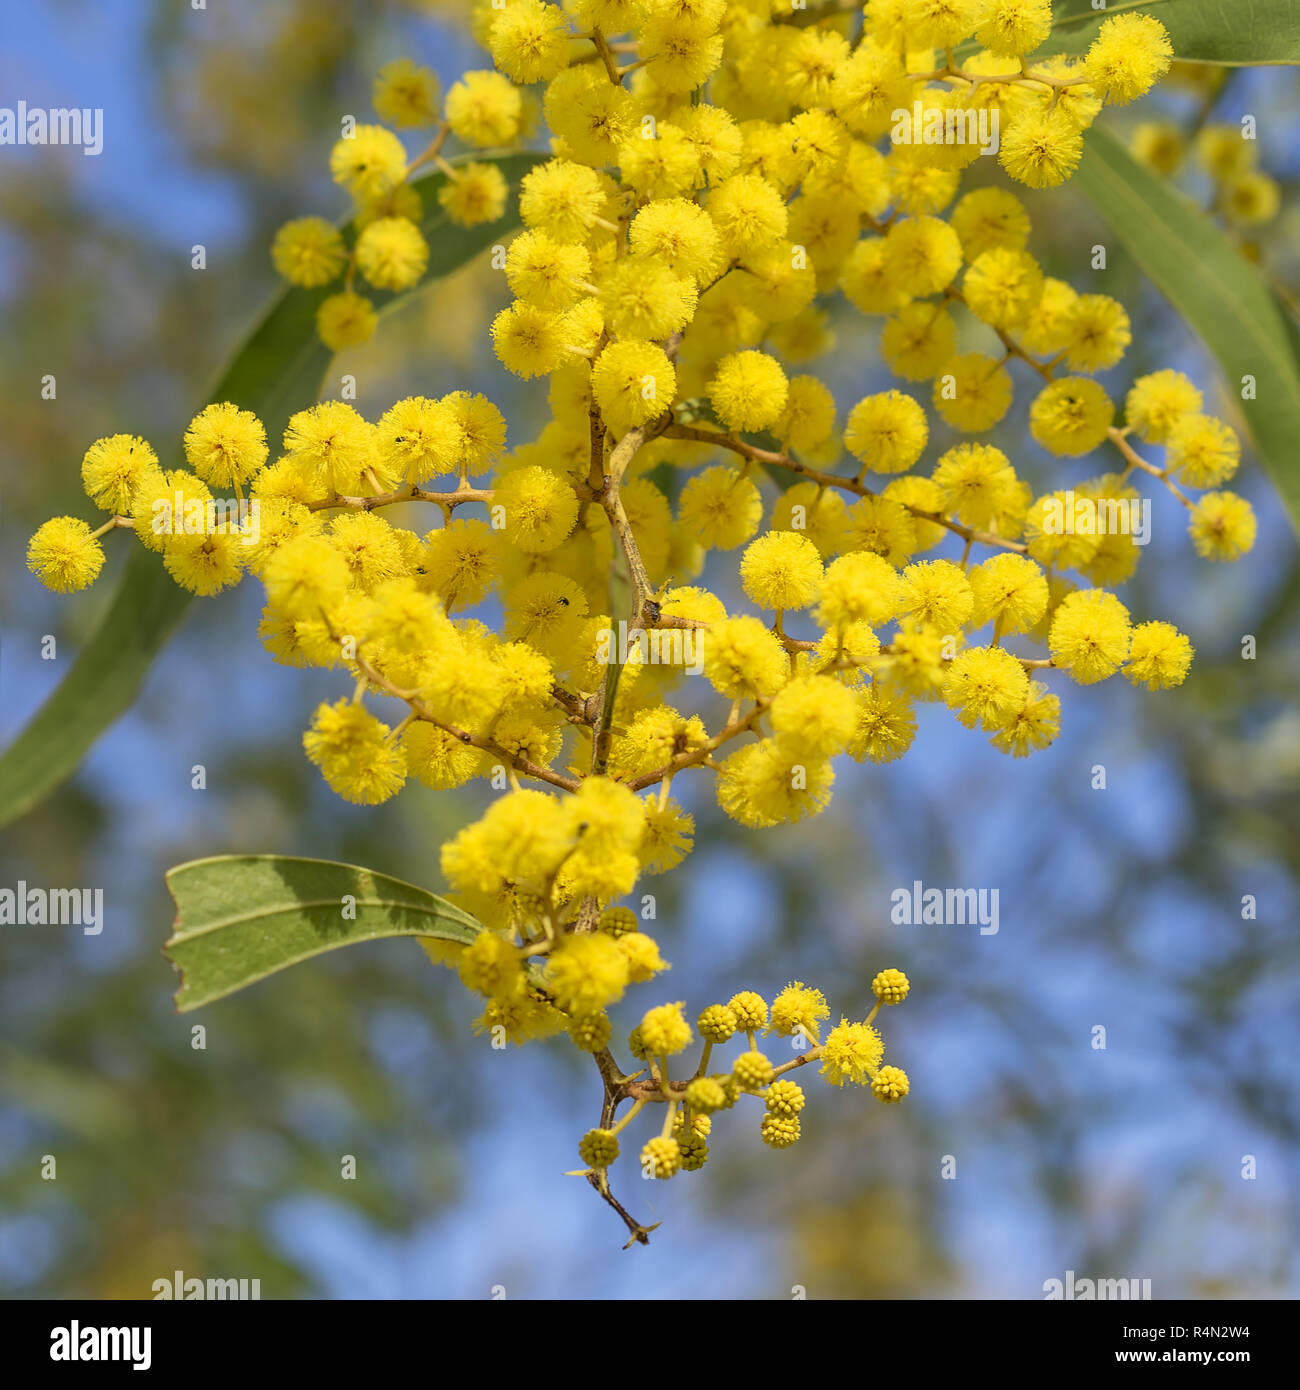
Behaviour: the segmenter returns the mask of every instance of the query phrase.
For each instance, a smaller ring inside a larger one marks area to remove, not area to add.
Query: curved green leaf
[[[1147,13],[1159,19],[1167,29],[1178,61],[1229,66],[1290,65],[1300,63],[1300,27],[1294,21],[1294,0],[1114,0],[1103,9],[1094,9],[1088,0],[1065,0],[1057,6],[1052,34],[1028,59],[1030,65],[1051,55],[1079,56],[1087,51],[1106,19],[1131,12]],[[956,55],[964,59],[982,47],[973,38],[957,46]]]
[[[1295,451],[1300,435],[1300,362],[1296,330],[1285,308],[1256,269],[1213,222],[1164,179],[1141,167],[1115,135],[1095,126],[1086,133],[1086,153],[1074,178],[1141,268],[1203,340],[1221,366],[1232,390],[1238,390],[1244,377],[1254,378],[1254,397],[1241,403],[1257,452],[1287,506],[1294,524],[1300,525],[1300,474]]]
[[[130,706],[153,659],[178,625],[192,598],[166,575],[158,556],[134,545],[115,595],[95,633],[85,643],[67,676],[0,758],[0,826],[27,812],[70,775],[100,734]],[[317,339],[313,322],[320,302],[337,287],[308,291],[292,288],[281,293],[225,369],[208,400],[230,401],[257,414],[265,423],[269,440],[277,443],[291,414],[319,400],[332,355]],[[430,248],[429,266],[419,286],[400,294],[372,292],[371,296],[381,314],[453,271],[518,224],[516,193],[499,221],[472,228],[452,226],[436,201],[446,175],[435,173],[414,181],[424,206],[422,227]],[[524,153],[492,157],[514,191],[525,173],[546,156]]]
[[[1129,12],[1147,13],[1159,19],[1167,29],[1178,61],[1237,66],[1300,64],[1300,26],[1296,23],[1295,0],[1117,0],[1103,9],[1095,9],[1085,0],[1066,0],[1058,8],[1051,36],[1039,50],[1043,56],[1058,54],[1077,55],[1087,51],[1105,19]]]
[[[201,859],[176,866],[165,879],[178,913],[164,952],[181,973],[181,985],[175,997],[178,1011],[187,1012],[239,990],[293,964],[356,942],[403,936],[432,937],[468,945],[482,928],[472,916],[428,891],[371,870],[330,861],[274,855],[232,855]]]

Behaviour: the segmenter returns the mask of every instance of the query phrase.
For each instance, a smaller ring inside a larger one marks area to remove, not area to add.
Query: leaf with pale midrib
[[[1175,56],[1179,61],[1230,66],[1289,65],[1300,63],[1300,25],[1296,19],[1296,0],[1115,0],[1104,9],[1093,9],[1086,0],[1067,0],[1056,6],[1052,36],[1028,57],[1029,66],[1055,55],[1079,56],[1086,52],[1106,19],[1129,13],[1146,13],[1160,20],[1168,30]],[[959,59],[979,50],[980,45],[971,40],[957,48]],[[1016,59],[1008,59],[1008,72],[1015,69]]]
[[[1231,392],[1238,393],[1245,375],[1255,379],[1255,399],[1240,401],[1257,452],[1295,523],[1300,526],[1300,473],[1294,452],[1300,436],[1300,364],[1295,326],[1285,308],[1261,276],[1219,228],[1168,181],[1142,167],[1113,133],[1095,126],[1086,133],[1084,157],[1074,178],[1140,267],[1209,348],[1223,369]]]
[[[372,870],[325,860],[271,855],[227,855],[191,861],[169,870],[165,879],[176,906],[176,922],[163,951],[182,974],[176,1009],[184,1013],[233,993],[287,967],[344,946],[391,937],[432,937],[468,945],[483,928],[472,916],[426,890]]]

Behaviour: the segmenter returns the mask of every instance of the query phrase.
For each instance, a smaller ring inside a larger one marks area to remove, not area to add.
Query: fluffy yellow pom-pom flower
[[[1132,632],[1128,610],[1114,595],[1102,590],[1093,589],[1068,594],[1054,612],[1048,638],[1048,646],[1055,663],[1067,670],[1073,679],[1081,684],[1095,683],[1113,674],[1129,654]]]
[[[248,484],[266,462],[268,450],[264,426],[257,416],[228,402],[211,404],[193,418],[182,440],[187,462],[199,477],[218,488]]]
[[[778,993],[771,1006],[769,1029],[780,1036],[789,1036],[803,1032],[816,1043],[820,1022],[829,1016],[829,1007],[821,991],[794,981]],[[798,1091],[798,1087],[788,1082],[776,1082],[773,1087],[782,1086]],[[773,1108],[773,1097],[769,1091],[768,1106]],[[802,1108],[802,1095],[800,1091],[798,1108]]]
[[[741,579],[747,595],[760,607],[782,611],[807,607],[816,600],[823,574],[822,561],[815,545],[806,537],[797,533],[770,531],[747,546],[740,568]]]
[[[1252,548],[1256,537],[1257,524],[1253,509],[1247,499],[1228,491],[1204,493],[1192,510],[1189,531],[1198,554],[1212,561],[1235,561]]]
[[[401,58],[387,64],[377,72],[372,88],[372,105],[381,119],[399,127],[415,127],[432,124],[437,118],[439,94],[438,78],[433,71],[406,58]]]
[[[55,517],[43,523],[33,535],[27,548],[27,566],[46,587],[56,592],[73,592],[86,587],[97,577],[105,558],[102,546],[85,521],[70,517]]]
[[[833,1028],[827,1037],[823,1048],[821,1074],[831,1085],[842,1086],[846,1081],[861,1085],[867,1084],[883,1059],[884,1045],[879,1033],[870,1024],[850,1022],[842,1019],[840,1024]]]
[[[407,160],[405,150],[397,136],[382,126],[358,124],[350,135],[344,136],[335,145],[330,158],[330,167],[334,180],[359,199],[377,198],[389,192],[405,178]]]
[[[137,492],[145,480],[159,471],[156,453],[146,441],[136,436],[119,434],[98,439],[84,454],[81,469],[83,485],[88,496],[101,508],[114,513],[129,515]]]
[[[363,296],[351,291],[345,291],[324,299],[317,310],[316,323],[317,332],[325,346],[335,352],[370,341],[377,327],[378,318],[372,303]]]
[[[1181,684],[1186,677],[1195,653],[1189,638],[1171,624],[1159,621],[1150,621],[1134,626],[1127,660],[1123,674],[1133,683],[1151,689],[1167,689]]]
[[[1167,30],[1156,17],[1146,14],[1127,14],[1114,16],[1104,20],[1084,60],[1086,74],[1098,94],[1108,102],[1125,104],[1146,93],[1169,69],[1173,53]]]
[[[640,1025],[641,1036],[647,1051],[656,1056],[669,1056],[683,1051],[691,1042],[693,1035],[691,1028],[684,1015],[684,1003],[665,1004],[651,1009],[643,1016]]]
[[[1091,452],[1105,439],[1113,419],[1114,407],[1105,391],[1098,383],[1087,378],[1073,377],[1058,380],[1045,387],[1032,404],[1030,412],[1030,429],[1035,439],[1045,448],[1057,455],[1076,456]]]
[[[281,227],[273,240],[271,253],[274,266],[278,273],[294,285],[311,288],[326,284],[337,276],[343,268],[346,256],[342,235],[336,227],[321,217],[305,217],[290,221]]]
[[[424,273],[428,259],[428,246],[418,227],[412,222],[400,217],[384,217],[371,222],[359,236],[356,247],[357,267],[368,281],[377,288],[393,291],[408,289],[415,285]]]
[[[929,437],[929,430],[924,411],[913,397],[896,390],[868,396],[859,401],[850,412],[845,429],[845,446],[871,471],[891,474],[905,471],[915,464],[924,450]]]
[[[591,388],[606,424],[618,436],[662,414],[671,407],[676,391],[676,370],[663,349],[648,341],[626,340],[608,345],[601,353],[592,370]]]
[[[779,363],[765,352],[747,350],[726,356],[719,363],[708,389],[709,399],[722,422],[731,429],[742,431],[763,430],[775,424],[785,407],[788,395],[788,380]]]

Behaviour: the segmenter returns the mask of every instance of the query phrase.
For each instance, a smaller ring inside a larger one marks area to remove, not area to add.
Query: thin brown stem
[[[494,490],[461,487],[452,491],[442,492],[411,486],[366,497],[336,494],[328,498],[307,503],[309,510],[344,509],[366,511],[410,501],[433,503],[445,509],[452,509],[466,502],[476,501],[490,503],[494,496]]]
[[[752,461],[787,470],[827,487],[837,488],[860,497],[876,497],[876,493],[857,480],[815,469],[785,454],[760,448],[734,436],[692,426],[673,424],[663,431],[665,437],[698,440],[730,450]],[[1024,554],[1028,546],[986,531],[969,527],[941,514],[929,512],[914,505],[902,503],[913,515],[941,526],[968,541]]]

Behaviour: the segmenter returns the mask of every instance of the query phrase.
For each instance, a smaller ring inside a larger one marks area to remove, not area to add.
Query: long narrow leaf
[[[168,872],[166,882],[177,909],[176,923],[163,952],[182,974],[176,999],[177,1011],[186,1012],[233,993],[287,967],[335,949],[360,942],[398,936],[433,937],[468,945],[482,928],[474,918],[426,890],[370,870],[329,861],[274,855],[237,855],[206,858],[179,865]]]
[[[1057,54],[1076,56],[1086,52],[1106,19],[1128,13],[1147,13],[1160,20],[1167,28],[1176,58],[1180,61],[1231,66],[1287,65],[1300,63],[1300,25],[1296,21],[1296,0],[1114,0],[1104,8],[1095,8],[1086,0],[1064,0],[1055,7],[1055,21],[1051,37],[1030,57],[1030,61]],[[959,47],[959,57],[975,51],[978,45],[972,41]]]
[[[1258,453],[1296,524],[1300,526],[1300,475],[1295,446],[1300,437],[1300,366],[1295,329],[1285,308],[1258,272],[1211,220],[1165,180],[1142,167],[1115,136],[1101,126],[1087,132],[1085,156],[1074,178],[1139,266],[1212,351],[1234,392],[1241,391],[1243,379],[1252,378],[1254,391],[1240,402]]]

